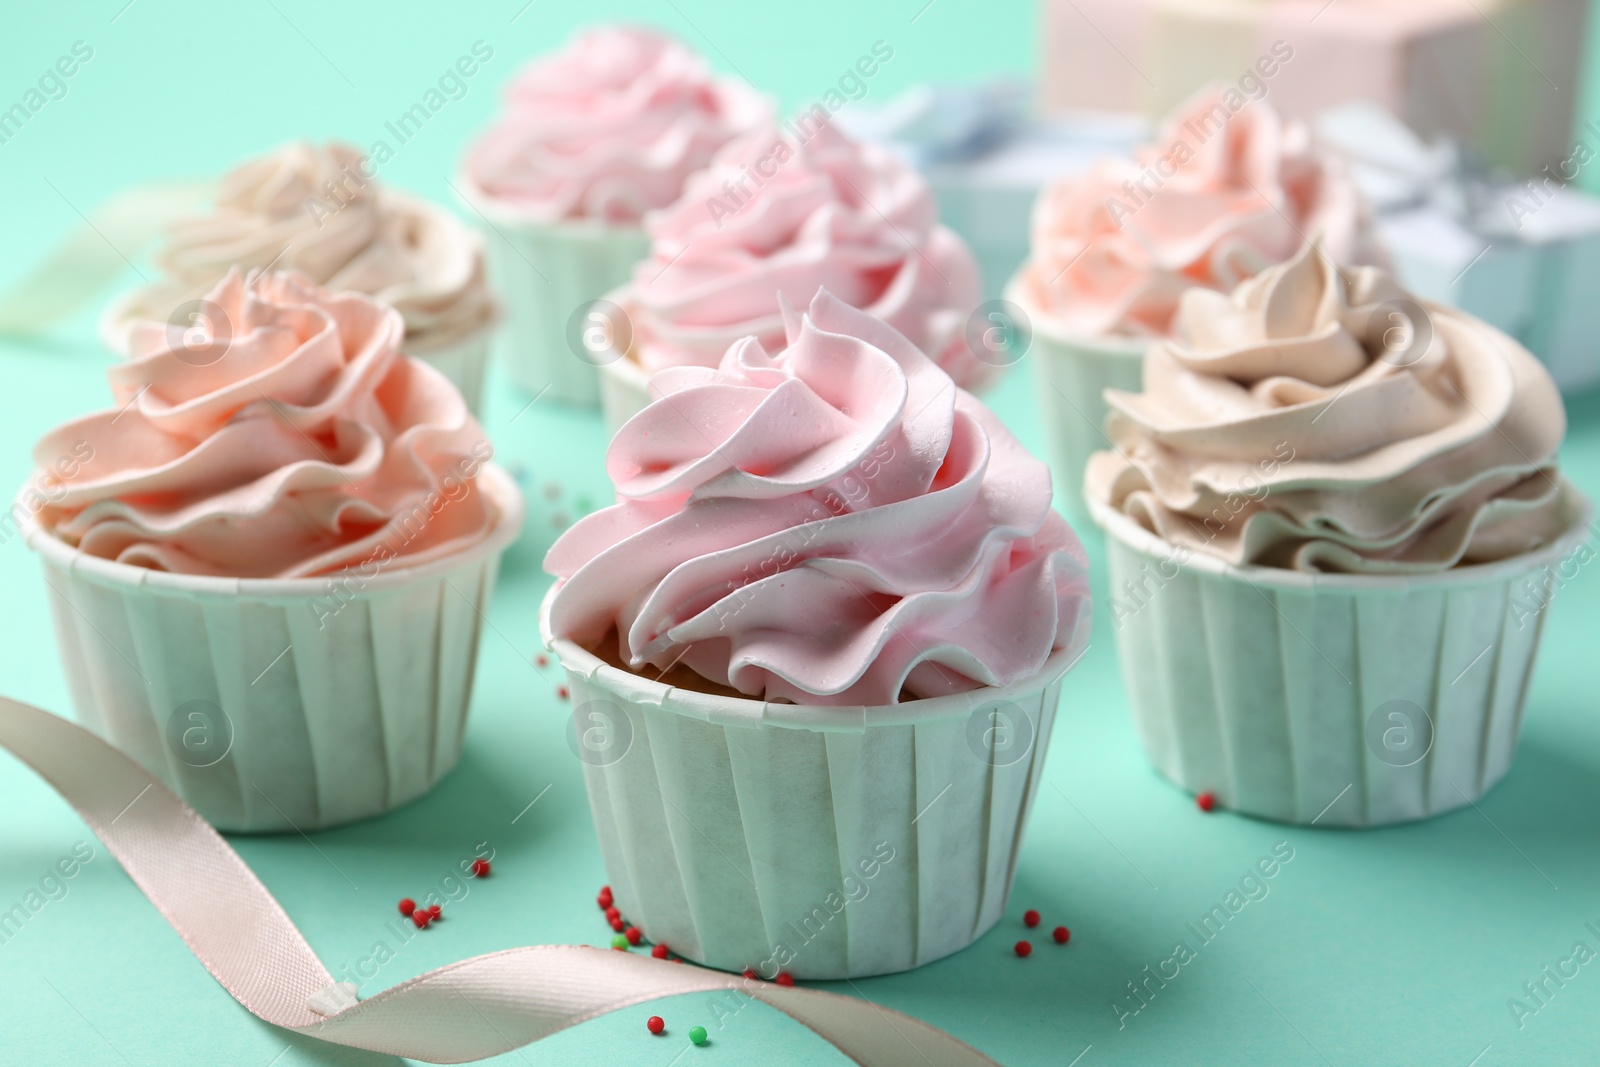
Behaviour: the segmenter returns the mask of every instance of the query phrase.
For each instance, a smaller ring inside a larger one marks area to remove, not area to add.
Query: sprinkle
[[[694,1045],[701,1046],[705,1045],[708,1041],[708,1034],[705,1028],[697,1025],[691,1028],[689,1032],[689,1038]]]
[[[628,941],[623,935],[617,934],[611,940],[611,948],[626,951],[628,947]]]
[[[743,973],[743,977],[748,980],[758,980],[757,973],[750,969],[746,969]]]
[[[1041,918],[1040,914],[1037,910],[1029,909],[1024,913],[1023,920],[1025,926],[1032,928],[1036,927],[1040,924]]]
[[[666,959],[669,955],[669,950],[667,946],[663,944],[657,944],[652,947],[651,953],[653,958],[660,959]]]
[[[647,1028],[650,1033],[657,1035],[664,1033],[665,1029],[665,1024],[663,1019],[658,1016],[651,1016],[647,1021]]]
[[[540,668],[548,666],[548,658],[545,654],[541,653],[536,656],[536,663]]]
[[[430,916],[430,921],[442,918],[442,906],[438,904],[433,904],[427,909]]]
[[[556,692],[558,699],[565,700],[569,698],[569,689],[564,685],[557,688]]]
[[[1068,928],[1064,926],[1057,926],[1053,931],[1052,935],[1056,943],[1061,944],[1066,944],[1070,938],[1070,932]]]
[[[613,895],[609,886],[603,886],[597,897],[597,903],[603,909],[607,909],[611,907],[613,903]]]
[[[780,972],[777,976],[775,980],[778,985],[789,987],[794,985],[795,979],[787,972]]]
[[[620,917],[609,921],[610,925],[614,931],[620,934],[624,932],[626,925]]]
[[[639,944],[642,938],[642,933],[637,927],[629,926],[624,931],[624,935],[628,943],[635,946]]]
[[[489,876],[491,870],[491,866],[489,860],[479,857],[472,862],[471,869],[474,876],[480,878]]]
[[[416,927],[420,929],[424,928],[429,925],[433,917],[431,912],[426,909],[418,908],[413,913],[411,917]]]
[[[1211,812],[1215,805],[1215,795],[1211,792],[1207,791],[1200,794],[1196,797],[1196,802],[1199,809],[1205,812]]]
[[[411,898],[408,897],[400,899],[398,907],[401,914],[409,917],[416,909],[416,902]]]
[[[1014,947],[1014,951],[1017,956],[1021,958],[1026,958],[1031,954],[1032,948],[1031,943],[1026,940],[1021,940],[1016,943]]]
[[[621,918],[620,912],[618,908],[614,906],[607,906],[604,913],[608,921],[614,921]]]

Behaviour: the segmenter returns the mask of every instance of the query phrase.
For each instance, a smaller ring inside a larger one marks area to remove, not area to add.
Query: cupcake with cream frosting
[[[646,219],[651,254],[634,268],[632,283],[615,298],[628,322],[630,342],[622,356],[603,370],[603,397],[609,424],[616,427],[649,402],[643,385],[652,372],[675,365],[716,366],[733,341],[751,334],[771,349],[781,347],[785,336],[779,297],[803,304],[820,287],[894,327],[930,356],[964,389],[982,387],[998,368],[975,353],[966,334],[967,321],[983,299],[975,261],[962,239],[938,222],[936,202],[925,180],[880,146],[855,142],[827,123],[803,117],[783,128],[766,127],[728,145],[707,169],[691,179],[682,200]]]
[[[241,165],[220,179],[208,210],[170,225],[153,259],[164,277],[113,306],[102,323],[105,339],[116,351],[125,352],[130,324],[143,320],[191,321],[187,312],[233,268],[294,270],[331,291],[351,290],[370,295],[401,312],[405,327],[404,352],[429,362],[453,381],[476,411],[496,308],[486,277],[482,239],[445,210],[378,185],[366,157],[354,147],[333,141],[324,146],[295,142]]]
[[[1284,121],[1265,100],[1230,109],[1221,87],[1202,91],[1162,123],[1156,140],[1130,159],[1107,160],[1086,174],[1045,190],[1035,207],[1031,256],[1010,284],[1007,296],[1030,322],[1054,462],[1076,505],[1084,462],[1092,451],[1104,447],[1105,388],[1137,389],[1140,360],[1149,343],[1168,337],[1183,294],[1196,287],[1227,293],[1244,280],[1295,255],[1314,236],[1336,263],[1383,263],[1383,257],[1372,236],[1366,207],[1339,160],[1317,146],[1304,123]]]
[[[481,611],[501,553],[521,523],[521,496],[488,460],[493,451],[458,390],[427,364],[400,354],[406,326],[399,311],[353,291],[331,294],[297,273],[242,274],[235,268],[205,297],[209,314],[190,330],[155,321],[129,327],[129,358],[110,370],[114,406],[49,431],[34,448],[39,473],[20,498],[29,542],[43,557],[75,703],[81,719],[132,754],[223,829],[310,829],[378,814],[423,793],[453,766],[460,750]],[[68,477],[53,460],[64,454],[79,458]]]
[[[618,902],[651,938],[710,965],[740,970],[767,961],[798,976],[839,977],[906,969],[964,947],[998,918],[1064,674],[1085,645],[1089,612],[1086,561],[1075,535],[1050,508],[1050,476],[983,406],[894,328],[822,292],[803,315],[785,314],[785,347],[771,354],[755,336],[734,343],[716,367],[674,366],[652,379],[653,402],[618,432],[606,459],[621,502],[578,522],[550,551],[545,565],[557,578],[542,617],[546,640],[570,674],[576,716],[584,725],[605,720],[607,743],[584,756],[602,849]],[[789,909],[823,892],[878,845],[899,858],[876,903],[838,920],[822,941],[802,948],[771,943]],[[696,838],[671,847],[652,828],[681,819],[731,847],[739,879]],[[917,815],[947,785],[949,803]]]
[[[1172,338],[1154,345],[1145,360],[1143,393],[1108,392],[1110,450],[1096,454],[1088,465],[1086,493],[1111,545],[1113,612],[1136,721],[1152,759],[1171,779],[1249,813],[1308,822],[1351,786],[1320,821],[1358,826],[1423,817],[1473,801],[1508,770],[1547,599],[1522,603],[1541,574],[1580,544],[1589,507],[1558,471],[1556,456],[1566,425],[1559,393],[1538,361],[1506,335],[1456,310],[1415,300],[1377,268],[1340,269],[1311,247],[1224,295],[1199,288],[1183,295]]]
[[[738,83],[714,76],[701,58],[675,39],[645,28],[611,26],[579,33],[560,53],[540,59],[517,75],[505,92],[503,114],[470,148],[462,161],[461,194],[490,228],[491,267],[508,303],[507,359],[514,378],[533,393],[549,390],[552,399],[591,405],[597,402],[596,355],[582,344],[582,327],[569,331],[569,319],[582,319],[581,308],[627,279],[630,269],[649,249],[640,224],[646,213],[677,201],[690,175],[706,166],[725,143],[766,120],[772,111],[767,99]]]

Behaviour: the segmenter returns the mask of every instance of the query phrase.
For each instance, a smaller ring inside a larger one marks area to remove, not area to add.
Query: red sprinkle
[[[618,908],[614,906],[609,906],[605,908],[604,913],[608,921],[612,921],[622,918]]]
[[[1061,944],[1066,944],[1070,938],[1070,932],[1068,928],[1064,926],[1057,926],[1053,931],[1052,935],[1056,943]]]
[[[665,1024],[662,1018],[658,1016],[651,1016],[647,1021],[647,1028],[650,1033],[658,1035],[665,1031]]]
[[[749,980],[758,980],[758,975],[752,969],[746,969],[743,973],[743,977]]]
[[[416,927],[420,929],[424,928],[429,925],[433,918],[432,914],[428,909],[417,908],[412,915],[412,919]]]
[[[666,959],[669,955],[669,950],[667,946],[663,944],[657,944],[652,947],[651,955],[657,959]]]
[[[544,667],[548,665],[548,657],[544,654],[540,653],[536,658],[537,665],[540,667]]]
[[[569,698],[569,689],[564,685],[557,688],[556,692],[558,699],[565,700]]]
[[[625,931],[625,925],[621,918],[610,920],[610,925],[614,932],[621,933]]]
[[[796,980],[787,972],[780,972],[777,976],[775,980],[778,985],[786,986],[793,986]]]
[[[408,897],[400,899],[398,907],[401,914],[407,916],[411,915],[416,909],[416,902],[412,899]]]
[[[597,905],[603,909],[607,909],[611,907],[613,903],[613,897],[608,887],[603,889],[597,897]]]
[[[488,860],[480,857],[473,860],[471,867],[474,876],[480,878],[489,876],[491,868],[490,864]]]
[[[642,938],[642,932],[636,927],[629,926],[623,931],[626,938],[630,945],[637,946],[640,942]]]
[[[1021,940],[1016,943],[1014,947],[1014,951],[1017,956],[1022,958],[1026,958],[1032,953],[1032,947],[1030,942],[1026,940]]]
[[[430,915],[430,921],[432,920],[441,918],[442,914],[442,906],[438,904],[434,904],[427,909]]]
[[[1037,927],[1042,919],[1038,910],[1030,909],[1024,913],[1023,920],[1025,926],[1032,928]]]
[[[1196,802],[1199,809],[1205,812],[1211,812],[1215,805],[1215,795],[1211,792],[1207,791],[1200,794],[1196,797]]]

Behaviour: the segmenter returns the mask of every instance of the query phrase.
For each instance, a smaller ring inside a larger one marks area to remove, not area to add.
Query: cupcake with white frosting
[[[447,211],[380,185],[363,153],[348,144],[295,142],[236,167],[219,181],[207,211],[171,224],[153,258],[163,277],[111,307],[102,322],[102,336],[115,351],[125,352],[130,324],[142,320],[167,321],[184,328],[210,313],[200,301],[232,268],[293,270],[332,292],[349,290],[371,295],[399,311],[405,324],[404,352],[432,364],[457,386],[475,413],[479,408],[489,343],[496,317],[496,303],[487,283],[482,238]]]
[[[1112,569],[1112,612],[1136,725],[1153,761],[1168,778],[1242,811],[1288,821],[1361,826],[1425,817],[1475,800],[1509,769],[1548,597],[1547,571],[1581,544],[1590,508],[1557,469],[1566,420],[1559,393],[1538,361],[1512,339],[1456,310],[1415,300],[1376,268],[1340,270],[1313,246],[1226,294],[1197,289],[1183,295],[1172,339],[1154,344],[1144,362],[1143,393],[1108,392],[1110,449],[1093,456],[1085,493],[1108,536]]]

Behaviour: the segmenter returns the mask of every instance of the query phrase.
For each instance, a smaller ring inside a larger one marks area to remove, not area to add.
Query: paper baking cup
[[[1150,760],[1163,775],[1190,792],[1212,791],[1223,807],[1277,821],[1324,826],[1368,827],[1427,818],[1475,801],[1506,774],[1514,755],[1524,702],[1551,595],[1581,562],[1593,508],[1569,487],[1571,523],[1567,533],[1546,548],[1507,560],[1429,575],[1375,576],[1314,574],[1259,566],[1233,566],[1203,553],[1182,551],[1101,502],[1090,501],[1094,520],[1106,531],[1115,635],[1134,723]]]
[[[733,972],[751,968],[768,979],[781,969],[799,978],[838,979],[902,971],[942,958],[971,944],[1001,917],[1010,889],[1027,817],[1038,789],[1063,677],[1072,663],[1058,651],[1037,675],[1013,686],[881,707],[812,707],[702,694],[661,684],[606,664],[585,649],[550,634],[548,596],[541,617],[542,638],[567,670],[574,709],[569,741],[582,762],[601,851],[618,908],[651,939],[694,961]]]
[[[136,759],[221,830],[250,832],[311,831],[379,815],[426,793],[458,762],[466,722],[477,646],[501,554],[519,530],[522,497],[507,476],[493,465],[481,469],[476,483],[500,507],[502,519],[487,540],[458,555],[417,567],[390,566],[372,577],[242,580],[169,574],[89,556],[26,521],[25,539],[42,557],[63,665],[79,721]]]
[[[490,347],[495,330],[490,323],[453,343],[445,345],[414,344],[408,340],[403,346],[403,354],[427,363],[448,379],[461,393],[473,415],[480,418],[482,413],[483,390]]]
[[[614,435],[621,426],[649,405],[648,385],[650,374],[629,356],[622,355],[600,367],[600,383],[601,405],[605,423],[609,432]]]
[[[593,408],[599,404],[599,372],[594,360],[580,355],[581,345],[574,342],[582,330],[572,330],[573,317],[588,305],[630,279],[632,267],[649,253],[649,241],[642,228],[610,227],[585,220],[544,225],[526,219],[479,193],[470,196],[469,206],[489,223],[485,241],[489,274],[506,313],[498,347],[508,374],[525,390],[544,399]]]
[[[1006,298],[1021,307],[1030,319],[1032,338],[1028,356],[1032,364],[1043,419],[1049,458],[1061,502],[1079,518],[1088,516],[1082,493],[1084,470],[1091,454],[1110,447],[1103,428],[1109,408],[1102,395],[1107,388],[1139,393],[1142,387],[1143,356],[1149,340],[1118,337],[1092,338],[1075,337],[1056,328],[1046,313],[1031,306],[1013,285]]]

